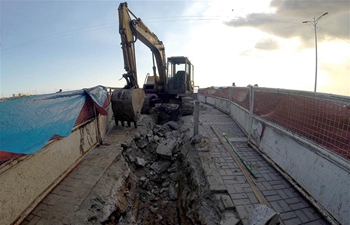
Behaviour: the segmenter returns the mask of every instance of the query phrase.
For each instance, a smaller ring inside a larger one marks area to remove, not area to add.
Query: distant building
[[[13,95],[12,93],[12,98],[16,98],[30,96],[32,95],[29,93],[17,93],[19,94],[14,93]]]

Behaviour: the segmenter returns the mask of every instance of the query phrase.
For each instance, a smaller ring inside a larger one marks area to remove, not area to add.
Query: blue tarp
[[[87,96],[91,97],[96,107],[102,109],[107,96],[107,91],[105,87],[101,86],[75,91],[63,92],[59,93],[49,94],[11,100],[0,103],[0,151],[22,154],[32,154],[42,149],[49,140],[55,135],[66,137],[70,134],[77,118],[85,102]]]

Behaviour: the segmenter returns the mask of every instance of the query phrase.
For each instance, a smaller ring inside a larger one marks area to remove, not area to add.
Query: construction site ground
[[[248,139],[236,123],[227,115],[208,105],[200,104],[200,114],[199,133],[202,137],[196,143],[193,151],[197,151],[212,195],[216,201],[218,210],[221,215],[221,224],[248,224],[249,217],[255,208],[261,203],[256,193],[256,188],[251,186],[242,170],[232,156],[235,154],[229,145],[224,146],[219,139],[226,140],[220,135],[225,132],[231,144],[248,163],[252,167],[257,178],[251,178],[269,206],[278,213],[280,213],[281,223],[286,225],[305,224],[328,224],[321,214],[272,166],[265,159],[260,153],[248,145]],[[122,144],[132,136],[137,134],[142,126],[142,122],[137,130],[133,128],[116,126],[108,133],[103,145],[98,146],[89,153],[70,174],[61,181],[35,208],[22,222],[22,225],[45,224],[116,224],[124,216],[130,224],[153,224],[149,223],[144,223],[138,218],[132,218],[124,213],[126,209],[134,210],[130,207],[130,195],[137,190],[132,183],[139,183],[137,176],[132,176],[127,162],[124,158]],[[194,116],[187,116],[182,119],[182,126],[187,128],[187,135],[192,136]],[[173,224],[163,222],[168,215],[155,214],[156,216],[154,224]],[[182,224],[180,218],[176,224]],[[119,224],[129,224],[125,222]],[[167,213],[171,213],[170,209]],[[137,221],[133,223],[129,221]]]

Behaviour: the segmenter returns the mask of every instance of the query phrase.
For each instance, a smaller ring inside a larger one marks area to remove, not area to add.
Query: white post
[[[194,131],[193,136],[194,136],[198,134],[199,120],[199,104],[200,106],[199,102],[200,103],[197,99],[195,102],[194,111]]]
[[[249,122],[250,124],[249,123],[248,139],[248,143],[250,142],[252,130],[253,120],[252,116],[253,117],[254,101],[254,87],[252,86],[250,86],[250,96],[249,100],[250,102],[249,106],[250,106],[249,111],[250,119],[249,117]]]

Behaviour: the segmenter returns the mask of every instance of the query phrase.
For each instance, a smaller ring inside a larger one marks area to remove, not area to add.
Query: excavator
[[[166,59],[165,52],[165,48],[162,41],[148,28],[140,18],[136,17],[134,13],[130,11],[126,2],[120,4],[118,8],[119,22],[119,30],[124,62],[124,68],[126,73],[121,76],[126,80],[125,88],[118,88],[113,91],[111,100],[112,104],[112,109],[117,126],[119,120],[123,126],[126,121],[129,127],[132,121],[137,128],[137,123],[142,111],[146,111],[154,106],[158,103],[173,103],[179,105],[182,115],[189,115],[193,113],[193,100],[190,96],[194,89],[194,68],[189,59],[183,56],[170,57]],[[135,51],[135,43],[138,39],[151,50],[153,63],[153,75],[147,74],[142,90],[138,85]]]

